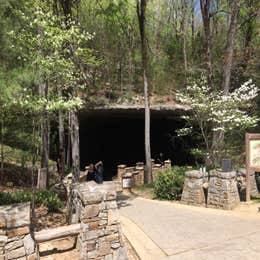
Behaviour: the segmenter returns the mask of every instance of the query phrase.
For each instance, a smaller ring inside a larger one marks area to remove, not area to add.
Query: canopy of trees
[[[149,95],[165,95],[174,97],[177,91],[186,89],[190,82],[205,76],[210,90],[227,94],[232,92],[250,79],[258,86],[259,80],[259,28],[257,22],[260,8],[258,0],[102,0],[47,0],[43,1],[33,0],[2,0],[0,4],[0,62],[0,96],[1,142],[12,143],[15,135],[15,143],[27,150],[41,148],[42,167],[48,167],[50,137],[50,130],[55,124],[59,129],[59,148],[55,151],[63,150],[63,155],[67,154],[67,162],[70,162],[70,151],[72,147],[73,171],[78,177],[79,156],[77,152],[78,140],[78,127],[77,110],[83,105],[118,103],[125,101],[132,102],[137,95],[143,95],[143,84],[148,87],[146,105],[149,110]],[[216,133],[213,142],[222,141],[224,137],[221,131]],[[68,148],[66,153],[64,146],[66,141]],[[35,135],[33,145],[31,136]]]

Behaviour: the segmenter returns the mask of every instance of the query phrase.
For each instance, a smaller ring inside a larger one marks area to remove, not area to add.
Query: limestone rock
[[[34,254],[27,256],[27,260],[37,260],[37,256],[35,252]]]
[[[119,213],[117,209],[109,209],[108,212],[108,225],[110,225],[118,223],[119,219]]]
[[[30,255],[34,253],[35,249],[35,245],[34,241],[29,233],[28,235],[26,235],[23,239],[23,241],[25,249],[27,255]]]
[[[110,202],[106,202],[106,209],[117,209],[117,202],[115,201],[108,201]]]
[[[23,242],[20,240],[15,240],[15,241],[7,243],[5,247],[5,251],[6,250],[10,251],[23,246]]]
[[[0,217],[0,221],[1,225],[6,225],[7,228],[11,228],[25,226],[30,224],[30,203],[19,203],[21,204],[16,204],[5,206],[0,206],[0,212],[2,213]],[[6,221],[6,224],[3,222]]]
[[[8,259],[14,259],[25,256],[25,251],[24,247],[20,247],[20,248],[14,250],[8,251],[6,252],[7,258]]]
[[[85,192],[87,193],[80,192],[80,196],[84,205],[100,203],[102,201],[103,197],[103,193],[99,192]]]
[[[0,245],[1,247],[5,245],[7,243],[8,237],[3,235],[0,235]]]
[[[84,210],[83,216],[87,218],[92,218],[98,216],[100,210],[100,206],[96,204],[92,204],[94,205],[89,205],[85,207],[85,212]]]
[[[112,251],[110,247],[110,243],[108,242],[101,242],[99,243],[98,254],[100,256],[104,256],[110,254]]]
[[[112,243],[111,246],[112,249],[116,249],[120,247],[120,243],[118,242],[114,242],[116,243]]]
[[[108,254],[110,255],[106,255],[104,258],[104,260],[113,260],[113,254]]]
[[[15,236],[19,236],[27,234],[31,231],[30,230],[28,226],[24,226],[26,227],[15,228],[7,231],[7,236],[10,238]]]
[[[105,230],[105,234],[108,235],[118,232],[119,228],[118,229],[118,225],[110,225],[112,226],[107,226]]]
[[[118,249],[113,251],[113,260],[126,260],[128,259],[127,256],[125,247],[121,248]]]
[[[6,217],[5,216],[3,213],[0,213],[0,229],[2,229],[6,227],[7,225]]]

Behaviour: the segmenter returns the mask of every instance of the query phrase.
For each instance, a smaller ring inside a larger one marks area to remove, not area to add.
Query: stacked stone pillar
[[[117,177],[120,182],[122,181],[122,176],[125,174],[126,170],[125,172],[126,165],[118,165],[117,170]]]
[[[181,198],[181,202],[185,204],[194,205],[205,205],[205,196],[203,188],[204,176],[204,174],[199,171],[195,170],[191,170],[193,171],[187,171],[185,174],[185,178],[183,190]]]
[[[117,260],[123,260],[127,259],[124,245],[122,232],[119,220],[119,213],[116,200],[116,191],[102,190],[102,185],[91,183],[89,184],[81,184],[79,187],[78,197],[79,201],[79,216],[82,230],[78,238],[78,247],[81,253],[81,259]]]
[[[237,181],[239,182],[240,186],[240,196],[242,200],[245,200],[246,194],[246,169],[242,168],[237,170]],[[258,190],[256,182],[255,173],[256,172],[252,171],[250,173],[250,195],[253,197],[258,195]]]
[[[171,167],[171,160],[169,159],[167,160],[165,160],[164,163],[164,169],[170,169]]]
[[[30,225],[30,203],[22,203],[20,204],[15,204],[8,206],[1,206],[0,209],[0,260],[18,259],[37,260],[36,250],[36,246],[31,234]]]
[[[157,179],[158,173],[162,168],[162,165],[160,164],[153,164],[152,168],[152,172],[153,180],[154,181]]]
[[[139,162],[135,164],[137,165],[136,166],[135,168],[136,174],[134,174],[134,184],[138,186],[145,184],[144,183],[144,166],[143,162]]]
[[[229,210],[233,209],[238,205],[240,201],[238,191],[236,179],[236,172],[223,172],[216,170],[212,170],[210,173],[210,182],[208,192],[208,197],[207,206],[211,208],[219,208]]]

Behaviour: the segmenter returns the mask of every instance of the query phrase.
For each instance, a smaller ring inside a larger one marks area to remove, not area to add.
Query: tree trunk
[[[212,60],[211,50],[212,46],[212,38],[210,22],[210,14],[211,0],[200,0],[201,11],[202,15],[204,29],[205,39],[205,59],[206,67],[208,74],[208,83],[211,88],[213,91],[215,90],[214,83],[213,71]]]
[[[239,10],[239,6],[240,0],[234,0],[233,3],[232,7],[230,24],[227,37],[227,41],[225,59],[223,69],[223,74],[222,89],[225,95],[229,94],[230,84],[231,71],[232,65],[233,53],[234,45],[235,33],[237,25],[237,18]],[[213,138],[212,148],[213,154],[213,162],[215,166],[219,166],[224,146],[224,131],[220,130],[215,132],[214,131]]]
[[[195,18],[194,11],[195,13],[195,8],[196,2],[195,4],[194,0],[192,0],[192,6],[191,13],[192,11],[191,16],[192,14],[191,19],[191,25],[192,39],[191,38],[192,42],[192,47],[194,47],[195,30]]]
[[[66,159],[66,163],[67,167],[70,167],[71,165],[71,114],[69,110],[68,113],[68,128],[67,143],[67,148]]]
[[[182,15],[183,15],[181,24],[182,36],[182,47],[183,55],[184,71],[185,83],[185,87],[186,87],[188,82],[187,81],[187,72],[188,68],[187,61],[186,42],[186,20],[187,6],[188,8],[186,0],[184,0],[182,8]]]
[[[234,46],[235,35],[237,24],[237,20],[239,9],[240,4],[240,0],[234,0],[232,5],[231,16],[230,24],[227,36],[227,40],[225,56],[223,70],[222,90],[226,96],[229,92],[230,86],[230,81],[232,65]]]
[[[147,51],[146,32],[145,28],[146,18],[145,14],[146,12],[146,0],[137,0],[137,13],[138,17],[141,40],[142,45],[141,46],[142,59],[143,73],[143,81],[144,95],[145,103],[144,101],[145,109],[145,155],[146,159],[145,176],[145,180],[148,184],[152,182],[152,173],[151,158],[150,137],[150,111],[149,96],[149,92],[147,74],[147,65],[148,61],[147,56]]]
[[[247,68],[249,60],[250,60],[251,56],[251,51],[252,51],[251,47],[252,37],[253,39],[254,26],[257,24],[255,23],[258,16],[257,8],[255,6],[257,3],[257,1],[252,0],[247,2],[247,8],[251,8],[249,10],[248,17],[247,21],[242,25],[245,26],[246,26],[245,36],[243,54],[243,59],[241,63],[242,71],[240,74],[240,78],[242,74],[243,75]]]
[[[45,186],[45,187],[48,185],[49,181],[48,170],[49,150],[49,143],[48,136],[49,138],[48,127],[48,116],[47,112],[45,108],[43,108],[41,114],[41,168],[46,168],[47,170],[47,174],[46,178],[47,182]],[[47,98],[47,89],[46,82],[44,82],[39,84],[39,95],[44,98]]]
[[[59,110],[59,116],[58,114],[59,120],[59,156],[62,152],[62,165],[63,163],[62,170],[62,176],[64,172],[64,167],[65,151],[65,143],[64,128],[64,124],[63,111],[61,110]],[[60,89],[58,92],[60,97],[62,97],[62,92]]]
[[[31,214],[32,222],[34,222],[35,214],[35,187],[34,183],[35,179],[34,177],[35,171],[35,165],[37,157],[38,151],[37,153],[36,142],[36,133],[35,120],[33,117],[32,124],[32,143],[33,147],[32,154],[32,159],[31,176],[31,187],[32,191],[31,206]]]
[[[2,117],[1,122],[1,171],[0,182],[3,182],[4,174],[4,149],[3,145],[5,144],[3,144],[4,138],[4,120]]]
[[[79,124],[77,111],[73,110],[71,112],[71,128],[72,126],[71,132],[71,136],[72,154],[72,167],[73,179],[73,183],[77,183],[79,181],[80,173],[80,159],[79,140]]]

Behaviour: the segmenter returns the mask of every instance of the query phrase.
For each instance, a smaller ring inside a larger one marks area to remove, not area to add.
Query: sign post
[[[260,171],[260,134],[256,134],[246,133],[246,180],[246,200],[247,202],[250,201],[250,173],[254,171]]]

